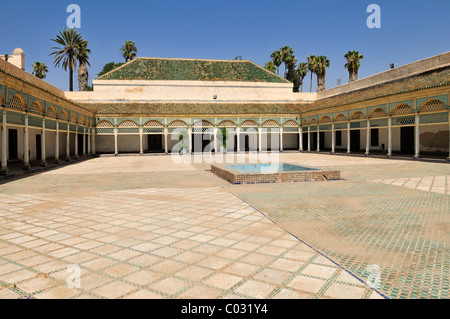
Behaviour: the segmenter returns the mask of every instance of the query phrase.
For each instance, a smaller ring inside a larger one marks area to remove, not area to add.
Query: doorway
[[[43,160],[42,159],[42,148],[41,139],[42,139],[41,135],[36,135],[36,159],[39,161]]]
[[[8,144],[9,160],[18,160],[18,139],[17,130],[15,129],[9,129],[8,132]]]
[[[78,154],[76,155],[83,155],[84,141],[83,136],[85,135],[81,134],[78,134]]]
[[[316,151],[317,149],[317,134],[318,134],[317,132],[313,132],[311,135],[312,140],[311,143],[311,151]]]
[[[320,132],[320,150],[324,150],[325,148],[325,132]]]
[[[303,151],[308,149],[308,134],[306,133],[302,133],[302,137],[303,141],[302,140],[303,147]]]
[[[148,135],[148,151],[151,153],[158,153],[163,151],[162,139],[162,135],[158,134],[157,135],[153,134],[149,134],[151,135]]]
[[[413,155],[415,152],[415,147],[414,138],[415,136],[414,131],[414,127],[410,126],[411,127],[401,127],[401,152],[402,154]]]
[[[212,136],[209,134],[192,134],[193,152],[201,153],[204,152],[208,152],[212,151],[211,144],[210,146]]]
[[[360,130],[351,130],[350,133],[350,151],[353,152],[360,152]]]

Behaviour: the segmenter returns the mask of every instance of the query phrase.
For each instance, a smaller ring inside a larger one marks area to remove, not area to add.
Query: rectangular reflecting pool
[[[305,182],[314,181],[328,181],[341,180],[340,171],[332,170],[325,170],[318,168],[308,167],[291,164],[281,163],[270,163],[266,164],[249,164],[227,165],[215,164],[211,166],[211,172],[233,184],[247,184],[270,183]]]
[[[300,166],[289,164],[284,164],[277,163],[273,164],[252,164],[230,165],[226,166],[233,170],[235,170],[244,173],[255,173],[268,174],[280,172],[306,171],[318,170],[318,169]]]

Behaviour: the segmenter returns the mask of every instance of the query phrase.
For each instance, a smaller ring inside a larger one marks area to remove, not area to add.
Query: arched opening
[[[213,124],[206,120],[198,120],[193,124],[192,131],[192,152],[197,153],[204,153],[202,152],[208,153],[214,150],[213,141],[214,137],[214,133]]]
[[[294,120],[288,120],[284,123],[283,128],[283,150],[299,150],[300,142],[299,128],[299,124]]]
[[[239,144],[239,151],[249,152],[257,151],[259,146],[258,125],[258,123],[252,120],[246,120],[241,123],[240,128],[239,143],[236,135],[235,140],[235,150],[236,152]],[[261,134],[262,144],[262,149],[268,148],[267,143],[267,131],[271,132],[270,131],[270,127],[268,128],[262,128]],[[268,125],[275,125],[271,120],[264,122]]]
[[[160,122],[156,120],[149,120],[144,124],[143,129],[143,133],[146,137],[144,140],[144,149],[146,153],[163,153],[165,150],[164,142],[165,144],[164,131],[164,125]]]
[[[438,99],[430,99],[421,104],[419,111],[420,131],[419,140],[420,154],[424,156],[429,156],[443,158],[447,157],[449,153],[449,111],[445,103]]]
[[[218,151],[224,152],[223,151],[229,152],[235,150],[235,141],[237,140],[236,129],[236,124],[234,121],[230,120],[223,120],[223,121],[219,123],[218,128],[219,132],[218,133],[219,136],[216,136],[218,140],[217,143]],[[224,131],[226,132],[225,137],[224,135]]]
[[[339,152],[343,153],[347,152],[347,133],[348,135],[347,126],[347,119],[345,115],[341,113],[339,113],[334,117],[335,139],[335,152]]]

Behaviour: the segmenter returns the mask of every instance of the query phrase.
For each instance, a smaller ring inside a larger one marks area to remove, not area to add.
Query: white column
[[[416,159],[420,158],[420,128],[419,123],[420,125],[419,118],[419,112],[415,113],[415,157]]]
[[[26,114],[25,117],[25,121],[24,136],[23,141],[24,161],[24,165],[23,169],[25,170],[29,170],[31,168],[29,162],[29,137],[28,118],[28,114]]]
[[[7,135],[7,113],[4,109],[3,111],[2,128],[2,148],[1,165],[0,174],[3,175],[7,175],[8,170],[7,167],[7,142],[8,144]]]
[[[333,121],[332,126],[332,149],[331,153],[334,154],[335,154],[336,142],[336,137],[335,124]]]
[[[350,131],[350,122],[347,122],[347,154],[350,155],[351,153],[351,146],[350,142],[351,144]]]
[[[56,121],[56,132],[55,137],[56,135],[55,146],[55,159],[54,163],[57,164],[59,164],[60,160],[59,159],[59,121]]]
[[[311,150],[311,130],[309,125],[308,128],[308,150],[306,151],[310,152]]]
[[[164,132],[165,148],[165,154],[168,154],[168,128],[164,128]]]
[[[75,128],[76,129],[75,136],[75,152],[74,159],[78,159],[78,145],[79,147],[78,142],[78,125],[76,125]]]
[[[215,153],[216,155],[219,151],[218,148],[217,137],[218,133],[218,129],[219,128],[215,127],[213,129],[214,146]]]
[[[259,152],[262,152],[262,129],[259,125],[258,127],[258,148]]]
[[[114,152],[115,156],[118,156],[118,129],[116,128],[114,128],[114,140],[115,146],[114,150],[115,150]]]
[[[140,155],[143,155],[144,154],[143,149],[143,128],[141,127],[139,128],[139,132],[140,148]]]
[[[70,161],[71,160],[70,157],[70,122],[67,123],[67,127],[66,144],[66,161]]]
[[[41,167],[45,167],[47,166],[46,157],[46,122],[44,118],[42,121],[42,127],[41,146],[41,161],[40,165]]]
[[[370,152],[370,123],[370,119],[367,119],[367,123],[366,140],[366,149],[365,156],[369,156]]]
[[[283,131],[284,133],[283,127],[280,127],[280,134],[279,132],[280,136],[280,152],[283,152]]]
[[[390,115],[388,118],[388,155],[386,156],[391,157],[392,155],[392,119]]]
[[[317,125],[317,152],[320,152],[320,134],[319,125]]]
[[[191,154],[192,152],[192,127],[189,127],[188,130],[188,134],[189,148],[188,153]]]
[[[240,127],[238,127],[236,128],[237,140],[237,146],[236,148],[238,154],[240,151]]]
[[[301,127],[299,127],[299,151],[302,152],[303,150],[303,128]]]

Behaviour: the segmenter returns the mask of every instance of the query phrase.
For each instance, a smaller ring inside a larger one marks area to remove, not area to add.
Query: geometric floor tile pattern
[[[0,298],[312,298],[382,298],[342,268],[346,269],[359,278],[375,284],[383,294],[391,298],[447,298],[450,284],[450,252],[449,248],[450,206],[449,185],[450,165],[442,163],[327,155],[311,153],[277,153],[280,162],[314,167],[340,170],[343,180],[331,182],[248,185],[233,186],[209,172],[210,163],[175,164],[170,157],[160,156],[97,158],[0,185]],[[72,264],[81,270],[81,288],[72,289],[66,286]]]
[[[381,183],[389,185],[401,187],[405,187],[410,189],[414,189],[441,194],[445,194],[450,195],[450,176],[423,176],[425,177],[404,178],[392,179],[376,180],[372,180],[369,182]]]
[[[235,298],[383,298],[379,294],[325,257],[279,227],[259,212],[221,187],[201,188],[153,188],[66,194],[62,196],[58,193],[0,195],[0,298]],[[69,286],[73,279],[71,269],[80,270],[80,287]]]
[[[315,160],[325,166],[339,168],[344,180],[331,183],[307,183],[275,185],[245,186],[233,189],[233,193],[263,212],[285,229],[297,236],[361,278],[369,280],[375,273],[379,275],[380,291],[391,298],[426,298],[449,299],[450,274],[450,251],[449,247],[450,213],[449,178],[450,166],[446,164],[380,159],[369,164],[362,159],[353,158],[351,166],[338,162],[346,160],[342,157],[333,162],[334,156],[303,154],[299,156],[288,155],[282,159],[290,163],[314,166]]]

